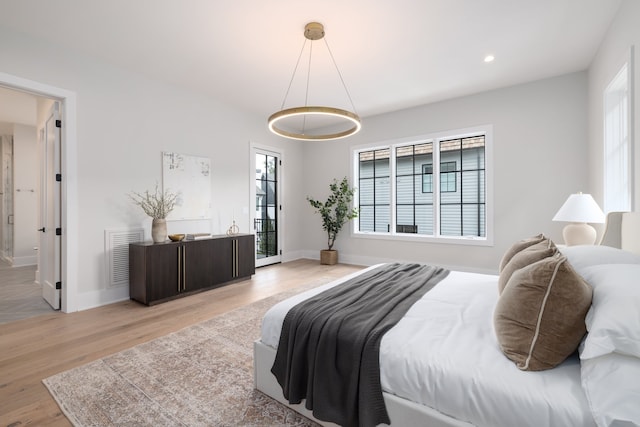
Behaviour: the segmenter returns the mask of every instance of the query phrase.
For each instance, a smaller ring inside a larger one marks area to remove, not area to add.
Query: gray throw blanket
[[[382,394],[379,367],[379,350],[382,336],[400,320],[412,305],[450,272],[441,268],[418,264],[389,264],[377,268],[327,290],[292,307],[285,317],[274,364],[271,371],[277,379],[283,390],[284,397],[291,403],[299,403],[306,398],[305,405],[317,419],[334,422],[343,426],[373,426],[383,423],[390,424]]]

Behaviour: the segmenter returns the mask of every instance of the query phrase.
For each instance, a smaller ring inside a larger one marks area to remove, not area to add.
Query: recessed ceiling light
[[[485,55],[484,61],[485,63],[489,63],[494,61],[495,57],[492,55],[487,55],[486,57]]]

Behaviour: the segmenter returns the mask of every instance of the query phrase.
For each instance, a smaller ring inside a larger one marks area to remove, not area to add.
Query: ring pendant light
[[[325,34],[323,25],[316,22],[306,24],[304,35],[306,39],[302,48],[280,110],[269,117],[268,122],[269,130],[278,135],[291,139],[317,141],[337,139],[347,137],[356,133],[362,128],[359,116],[355,112],[353,102],[325,38],[325,44],[354,112],[338,108],[323,106],[307,106],[305,98],[305,106],[283,109],[304,50],[307,39],[312,41],[323,39]],[[308,132],[305,125],[308,117],[321,116],[343,120],[349,125],[348,129],[330,133],[317,133]],[[300,131],[286,129],[277,125],[285,120],[302,116],[302,127]],[[308,97],[310,66],[307,75],[306,98]],[[311,63],[312,48],[310,49],[309,58],[309,63]]]

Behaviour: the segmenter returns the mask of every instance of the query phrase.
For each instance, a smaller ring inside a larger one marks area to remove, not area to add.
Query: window
[[[604,93],[604,212],[621,211],[630,211],[632,206],[631,147],[630,122],[631,108],[629,95],[630,91],[629,63],[625,63],[622,68],[610,83]]]
[[[487,150],[490,144],[490,127],[486,126],[472,131],[466,131],[458,137],[454,131],[445,136],[424,136],[411,141],[405,140],[379,147],[361,148],[354,151],[355,180],[358,184],[357,204],[361,210],[356,223],[356,234],[395,237],[430,238],[468,241],[475,240],[485,244],[492,244],[487,232]]]
[[[390,177],[390,149],[382,149],[363,152],[359,153],[359,178],[355,181],[359,183],[358,190],[359,198],[360,218],[359,228],[361,231],[384,232],[389,232],[390,216],[390,191],[389,187]]]

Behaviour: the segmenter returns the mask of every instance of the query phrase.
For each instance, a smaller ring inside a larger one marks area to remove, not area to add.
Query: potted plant
[[[320,256],[321,264],[325,264],[332,265],[337,263],[338,255],[337,251],[333,249],[336,237],[344,224],[353,219],[358,217],[358,209],[349,207],[355,192],[355,188],[350,187],[346,177],[344,177],[339,183],[335,178],[329,186],[331,193],[324,203],[308,197],[307,199],[311,205],[321,216],[323,225],[323,229],[327,232],[328,238],[328,249],[322,250]]]
[[[150,193],[147,189],[144,193],[132,192],[129,196],[137,206],[139,206],[146,214],[152,218],[152,239],[154,243],[160,243],[165,241],[167,237],[166,218],[176,205],[178,195],[167,190],[160,192],[157,183],[154,192]]]

